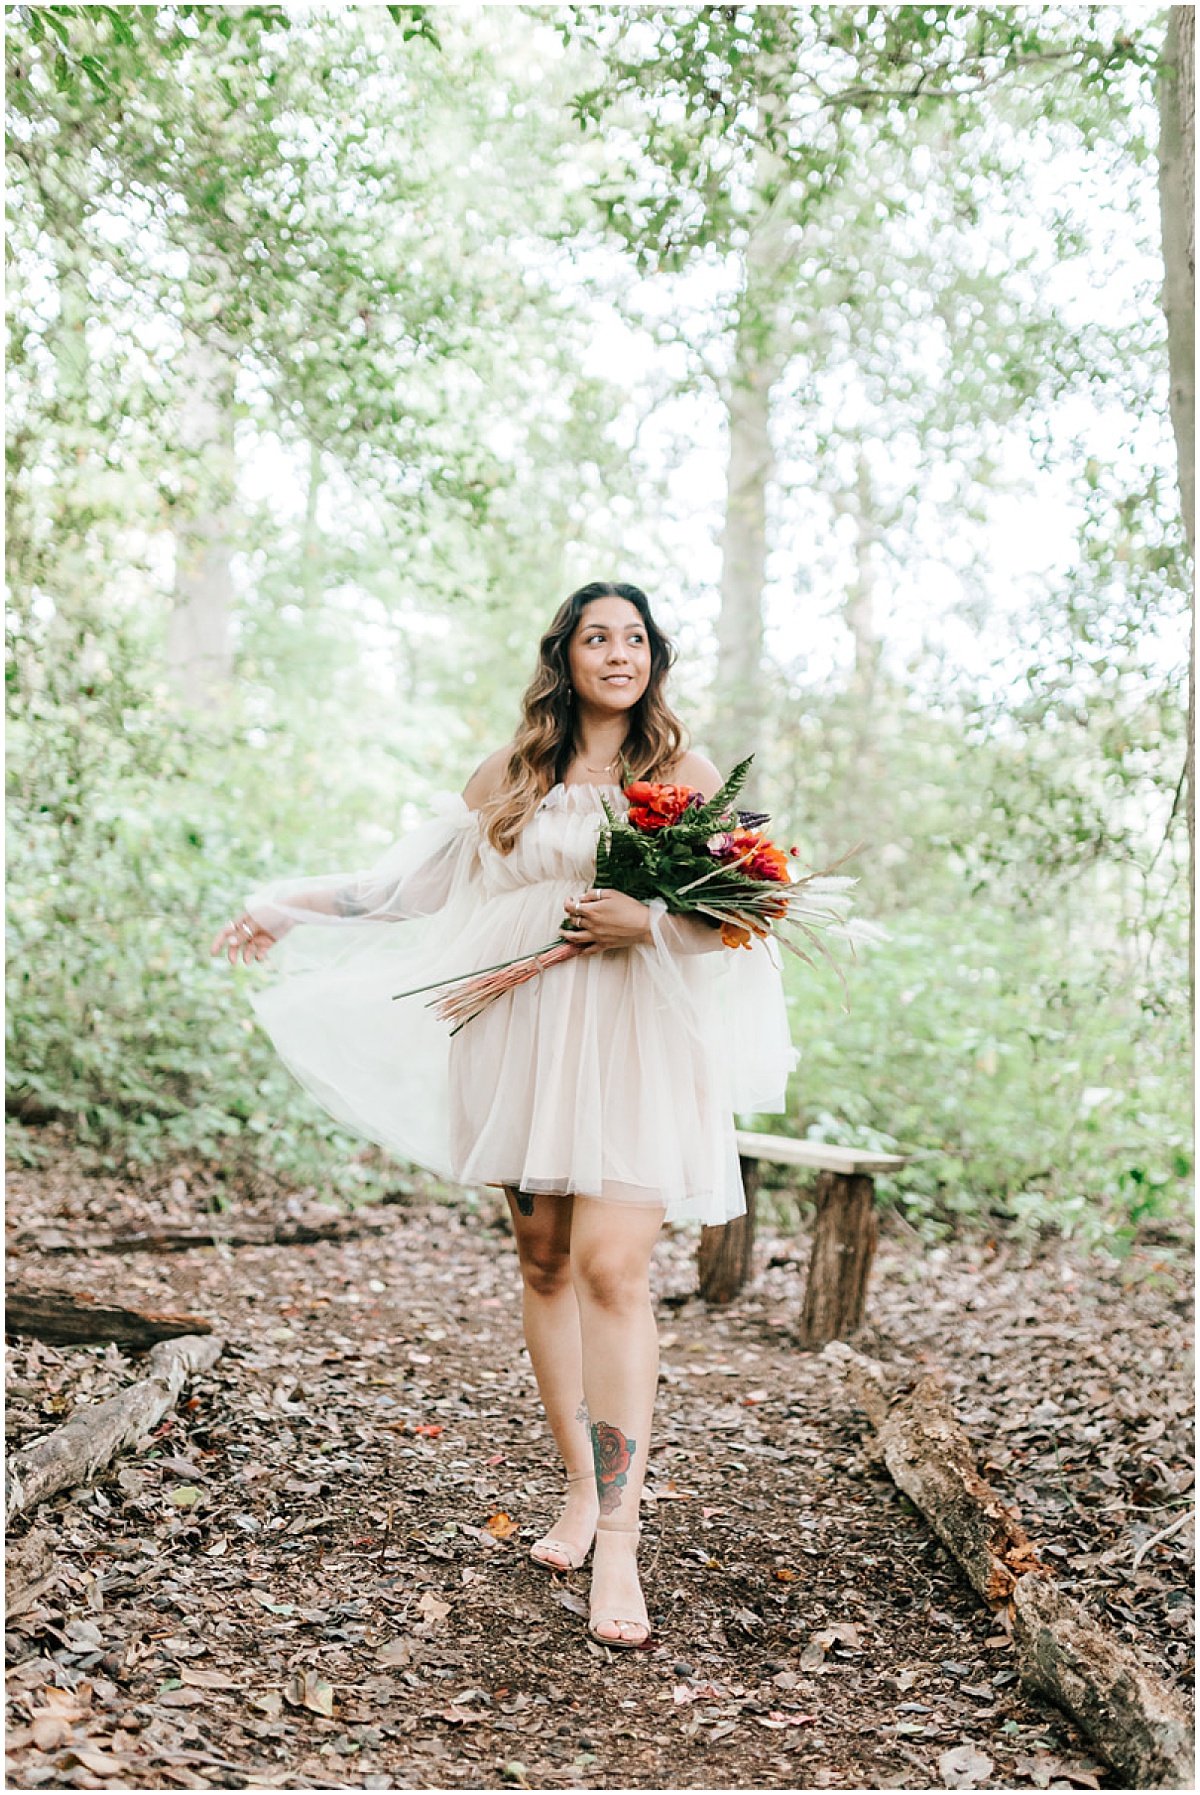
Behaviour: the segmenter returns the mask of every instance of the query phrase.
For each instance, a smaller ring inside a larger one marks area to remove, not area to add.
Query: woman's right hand
[[[213,956],[226,952],[231,965],[235,965],[240,958],[245,965],[264,959],[278,938],[259,923],[246,911],[241,916],[225,924],[214,939],[210,951]]]

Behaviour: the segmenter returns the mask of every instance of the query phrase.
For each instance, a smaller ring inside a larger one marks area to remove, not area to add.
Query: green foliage
[[[9,663],[10,735],[9,869],[10,987],[7,1046],[10,1089],[27,1103],[74,1117],[80,1139],[100,1151],[144,1161],[185,1152],[237,1158],[250,1146],[300,1174],[314,1162],[314,1142],[337,1139],[295,1096],[256,1036],[230,979],[202,950],[231,888],[264,865],[254,828],[239,827],[236,745],[221,733],[181,725],[138,670],[153,659],[134,631],[102,627],[15,648]]]
[[[979,1215],[1054,1227],[1119,1251],[1141,1222],[1163,1218],[1178,1221],[1188,1213],[1191,1151],[1188,1127],[1189,1047],[1186,1012],[1165,1012],[1132,955],[1096,949],[1083,925],[1059,913],[1015,918],[962,885],[956,910],[905,912],[889,917],[887,944],[869,950],[849,977],[849,1012],[831,982],[789,974],[793,1034],[803,1054],[791,1092],[801,1135],[914,1156],[906,1170],[879,1181],[881,1193],[909,1216],[942,1231]]]

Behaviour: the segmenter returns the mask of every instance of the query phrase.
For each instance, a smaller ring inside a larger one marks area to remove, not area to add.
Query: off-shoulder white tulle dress
[[[427,1007],[431,994],[394,1000],[394,994],[541,949],[557,938],[566,900],[593,885],[602,791],[616,810],[627,808],[619,789],[559,784],[550,791],[507,856],[493,848],[462,798],[442,798],[438,818],[407,835],[370,873],[286,882],[255,893],[246,907],[268,929],[294,924],[272,956],[278,976],[254,1001],[257,1015],[292,1072],[335,1118],[404,1159],[464,1183],[504,1185],[535,1194],[577,1193],[612,1203],[665,1208],[666,1218],[721,1223],[745,1211],[733,1123],[735,1112],[780,1112],[793,1059],[775,947],[729,950],[704,923],[671,917],[653,905],[653,944],[582,957],[553,967],[500,999],[455,1035]],[[336,892],[355,916],[317,914],[304,899]]]

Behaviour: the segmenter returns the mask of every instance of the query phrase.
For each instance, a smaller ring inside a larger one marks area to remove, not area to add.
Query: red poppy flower
[[[645,781],[635,781],[625,788],[625,794],[630,802],[629,820],[636,827],[646,832],[654,832],[678,822],[695,798],[702,796],[691,788],[670,784],[661,784]]]

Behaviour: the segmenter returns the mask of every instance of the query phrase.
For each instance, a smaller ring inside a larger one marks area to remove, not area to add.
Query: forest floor
[[[554,1576],[530,1564],[526,1547],[554,1518],[562,1486],[520,1339],[516,1255],[499,1198],[413,1180],[344,1239],[303,1246],[222,1246],[216,1180],[183,1166],[157,1180],[96,1179],[66,1157],[11,1177],[8,1277],[206,1315],[229,1343],[214,1370],[186,1390],[176,1413],[88,1487],[52,1500],[10,1530],[16,1550],[31,1529],[50,1530],[57,1556],[50,1585],[9,1619],[9,1787],[546,1788],[1110,1787],[1064,1717],[1021,1694],[1006,1633],[868,1453],[864,1426],[825,1359],[795,1348],[806,1242],[762,1230],[759,1279],[734,1307],[711,1312],[694,1295],[694,1237],[667,1232],[655,1256],[663,1371],[641,1551],[654,1635],[647,1650],[611,1654],[584,1638],[587,1573]],[[1120,1263],[1063,1244],[974,1237],[933,1251],[893,1223],[877,1259],[862,1349],[894,1365],[939,1365],[983,1466],[1070,1587],[1160,1674],[1187,1689],[1192,1680],[1192,1574],[1188,1527],[1133,1559],[1190,1502],[1190,1268],[1184,1240],[1145,1241]],[[10,1351],[8,1444],[20,1444],[140,1375],[115,1348],[53,1348],[22,1339]],[[178,1253],[79,1254],[82,1232],[211,1219],[219,1244]],[[226,1219],[278,1218],[287,1193],[261,1185],[240,1190]]]

